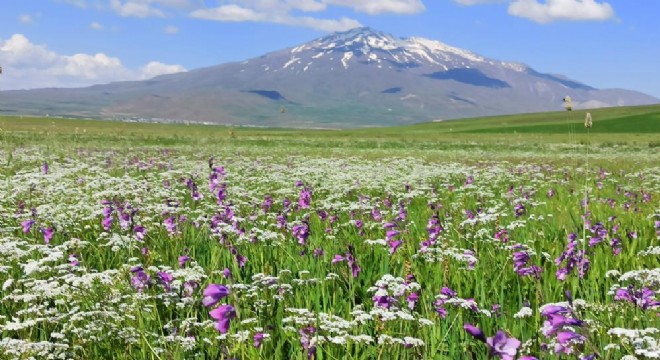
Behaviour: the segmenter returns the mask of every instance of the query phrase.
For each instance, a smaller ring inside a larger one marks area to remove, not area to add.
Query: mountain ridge
[[[433,120],[554,110],[561,108],[561,99],[568,95],[574,99],[576,108],[652,104],[660,101],[652,96],[629,90],[611,89],[598,89],[561,75],[540,73],[527,64],[496,60],[433,40],[417,37],[401,38],[369,28],[358,28],[347,31],[329,34],[306,43],[269,53],[244,61],[220,64],[183,73],[164,75],[142,81],[120,82],[75,89],[45,89],[1,92],[0,109],[42,115],[47,113],[109,118],[134,118],[246,125],[317,127],[350,127],[404,124]]]

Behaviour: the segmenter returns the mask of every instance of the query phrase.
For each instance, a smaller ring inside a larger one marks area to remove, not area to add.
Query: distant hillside
[[[571,96],[576,108],[653,104],[660,102],[657,98],[634,91],[615,89],[600,90],[560,75],[543,74],[526,65],[490,59],[440,42],[421,38],[401,39],[366,27],[326,36],[296,47],[274,52],[239,63],[224,64],[183,73],[160,76],[150,80],[107,84],[78,89],[47,89],[0,92],[0,113],[81,116],[122,119],[130,118],[162,121],[197,122],[267,126],[318,127],[357,127],[408,124],[426,121],[558,110],[565,96]]]

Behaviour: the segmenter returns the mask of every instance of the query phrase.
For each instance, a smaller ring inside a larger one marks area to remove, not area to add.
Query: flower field
[[[367,156],[363,153],[293,153],[256,146],[239,149],[218,145],[202,149],[191,146],[112,147],[43,146],[28,144],[0,150],[3,169],[0,193],[0,359],[590,359],[659,359],[660,351],[660,167],[631,152],[624,159],[593,150],[587,159],[581,149],[532,156],[522,153],[514,159],[481,157],[477,151],[428,160],[399,149],[383,150],[387,156]]]

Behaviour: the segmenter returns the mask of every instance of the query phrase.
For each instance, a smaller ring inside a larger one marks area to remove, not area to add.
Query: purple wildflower
[[[260,348],[265,337],[264,333],[258,332],[253,336],[253,343],[255,348]]]
[[[300,338],[300,342],[303,349],[307,351],[307,356],[309,360],[315,355],[316,351],[316,346],[312,344],[313,335],[315,334],[316,328],[312,326],[308,326],[310,327],[299,329]]]
[[[163,286],[166,292],[172,291],[171,290],[171,283],[172,283],[174,279],[172,275],[170,273],[164,272],[163,273],[162,271],[157,273],[158,279]]]
[[[515,216],[518,217],[523,216],[526,212],[525,204],[519,203],[514,206],[514,208]]]
[[[266,213],[269,211],[273,204],[273,200],[271,196],[270,195],[266,195],[262,203],[261,207],[264,213]]]
[[[69,264],[74,267],[80,266],[79,265],[80,263],[78,259],[77,255],[73,254],[70,254],[69,257]]]
[[[174,235],[176,233],[177,229],[176,217],[172,216],[170,216],[164,220],[164,224],[167,231],[170,235]]]
[[[309,226],[307,222],[303,221],[302,223],[293,226],[292,229],[293,236],[297,239],[299,244],[304,246],[306,243],[309,236]]]
[[[622,288],[617,290],[615,294],[615,301],[626,301],[636,305],[641,309],[644,310],[660,307],[660,301],[656,299],[656,292],[651,289],[647,287],[642,288],[637,290],[630,286],[627,288]]]
[[[49,228],[43,228],[41,229],[44,239],[44,243],[48,244],[51,240],[54,234],[54,229],[51,227],[47,227]]]
[[[417,293],[415,292],[411,293],[406,297],[407,304],[408,302],[408,308],[411,310],[413,310],[415,306],[419,299],[419,297]]]
[[[135,234],[135,236],[138,240],[143,241],[146,233],[146,229],[143,226],[139,225],[137,226],[135,226],[133,230]]]
[[[210,311],[209,314],[216,322],[215,326],[216,330],[223,334],[227,332],[230,326],[230,320],[236,317],[235,308],[231,305],[221,305],[215,309]]]
[[[35,220],[29,219],[28,220],[24,220],[21,224],[24,233],[26,234],[30,232],[32,227],[35,223]]]
[[[222,272],[224,277],[227,279],[230,279],[231,277],[231,272],[228,268],[224,268]]]
[[[190,280],[183,283],[183,296],[185,297],[189,297],[193,295],[195,290],[199,287],[199,284],[195,281]]]
[[[131,284],[138,292],[142,292],[146,287],[150,285],[151,281],[151,277],[147,274],[141,266],[136,266],[130,270],[133,275],[131,279]]]
[[[514,360],[517,353],[517,349],[520,347],[521,343],[518,339],[511,337],[509,339],[503,331],[498,331],[494,337],[489,337],[486,342],[489,346],[491,351],[491,356],[497,356],[504,360]]]
[[[481,342],[485,343],[489,348],[491,357],[497,357],[503,360],[514,360],[521,343],[518,339],[511,337],[510,339],[504,331],[498,331],[495,336],[486,338],[481,329],[469,323],[464,323],[464,330]]]
[[[361,271],[361,269],[358,264],[352,252],[353,251],[353,247],[349,245],[349,249],[343,256],[339,255],[335,255],[332,261],[332,264],[336,264],[340,262],[346,261],[349,267],[354,278],[358,276]]]
[[[226,297],[230,294],[230,290],[226,286],[217,284],[209,284],[203,291],[204,297],[202,301],[203,305],[207,307],[211,307],[218,303],[222,299]]]
[[[372,298],[374,302],[374,306],[381,307],[387,309],[388,309],[394,304],[397,302],[396,299],[390,296],[386,295],[377,295]]]
[[[472,324],[466,323],[464,325],[464,330],[474,337],[478,340],[484,342],[485,344],[487,340],[482,330]]]
[[[390,248],[389,251],[390,255],[393,255],[402,244],[403,242],[399,240],[393,240],[387,243]]]
[[[300,191],[298,202],[298,206],[303,209],[306,209],[310,207],[311,201],[312,192],[310,188],[306,187]]]
[[[180,268],[184,268],[187,262],[191,261],[191,257],[187,255],[182,255],[178,257],[178,263]]]

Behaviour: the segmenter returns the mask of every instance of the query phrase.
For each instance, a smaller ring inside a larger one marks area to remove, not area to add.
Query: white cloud
[[[344,17],[339,19],[322,19],[313,17],[301,16],[294,16],[289,14],[289,9],[279,9],[279,11],[263,9],[256,10],[251,8],[242,7],[235,4],[231,4],[209,9],[200,9],[191,13],[192,17],[203,19],[230,22],[266,22],[304,27],[327,31],[340,31],[362,26],[358,21]]]
[[[358,21],[347,17],[335,18],[326,18],[306,15],[310,13],[318,13],[326,11],[330,7],[348,7],[354,11],[375,15],[386,13],[403,14],[413,14],[425,11],[425,7],[422,0],[227,0],[217,1],[195,0],[96,0],[92,3],[85,0],[53,0],[60,2],[67,3],[82,7],[86,7],[92,4],[98,9],[110,10],[123,17],[135,17],[139,18],[158,17],[169,17],[185,14],[193,18],[230,22],[265,22],[310,28],[326,31],[340,31],[362,26]],[[207,7],[207,3],[216,3],[215,7]],[[177,32],[164,30],[168,35]],[[476,1],[474,0],[457,0],[461,1]]]
[[[28,14],[24,14],[19,16],[19,21],[24,24],[28,24],[33,23],[34,20],[33,19],[31,15]]]
[[[331,32],[347,30],[362,26],[363,25],[356,20],[344,17],[337,19],[322,19],[311,17],[292,17],[285,24],[311,28],[319,30]]]
[[[305,12],[317,12],[321,11],[326,10],[327,6],[324,2],[320,2],[315,0],[287,0],[286,3],[294,9],[299,10]]]
[[[195,18],[220,21],[236,22],[257,21],[266,21],[269,16],[265,13],[258,12],[252,9],[242,7],[234,4],[230,4],[208,9],[200,9],[192,12],[191,16]]]
[[[324,2],[328,4],[349,7],[359,12],[363,12],[372,15],[384,13],[409,14],[419,13],[425,11],[425,7],[421,0],[324,0]]]
[[[52,87],[76,87],[116,81],[144,79],[162,74],[185,71],[187,70],[179,65],[168,65],[153,61],[138,69],[130,69],[125,67],[119,58],[113,57],[100,53],[92,55],[88,54],[61,55],[49,50],[45,46],[32,43],[28,38],[21,34],[14,34],[10,39],[0,41],[0,62],[3,66],[3,73],[0,85],[1,90]]]
[[[126,2],[122,2],[122,0],[111,0],[110,3],[112,9],[118,14],[123,17],[136,17],[140,18],[153,17],[164,17],[165,13],[161,10],[152,6],[151,3],[153,1],[145,0],[126,0]]]
[[[179,65],[169,65],[161,63],[162,62],[153,61],[140,68],[140,79],[147,79],[155,77],[160,75],[178,73],[187,71],[183,66]]]
[[[93,23],[90,23],[89,27],[94,30],[102,30],[103,28],[103,27],[100,23],[96,22],[91,22]]]
[[[614,18],[615,14],[611,5],[607,3],[600,3],[594,0],[547,0],[543,3],[540,3],[536,0],[515,0],[509,6],[508,12],[512,15],[529,19],[539,23],[548,23],[559,20],[571,20],[576,21],[583,20],[600,21]]]

